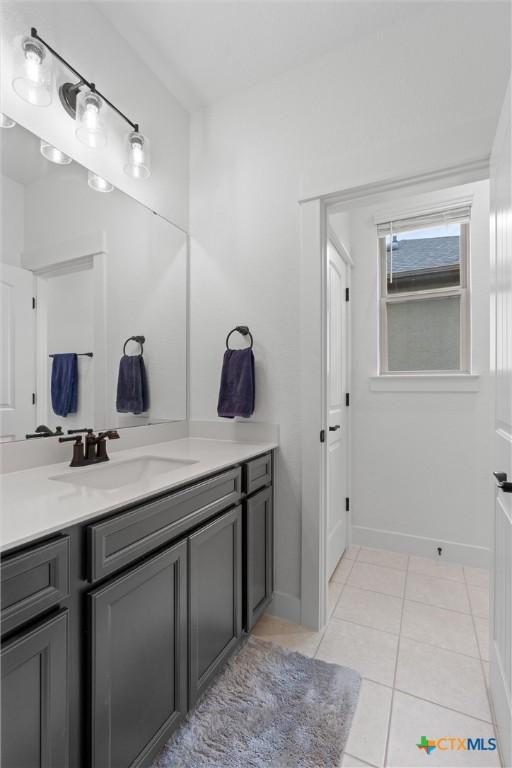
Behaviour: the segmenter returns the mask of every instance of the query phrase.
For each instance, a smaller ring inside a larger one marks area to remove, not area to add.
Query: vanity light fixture
[[[11,128],[16,126],[16,122],[9,117],[3,113],[0,113],[0,127],[3,128]]]
[[[144,179],[150,176],[150,149],[149,140],[142,134],[138,131],[133,131],[128,134],[126,138],[127,146],[127,162],[124,167],[125,173],[135,179]]]
[[[104,117],[103,102],[96,92],[93,83],[91,88],[79,91],[76,98],[76,136],[84,145],[94,148],[105,146],[107,142],[107,134]]]
[[[49,143],[42,139],[40,141],[40,151],[43,156],[44,157],[51,162],[61,165],[67,165],[72,162],[72,158],[67,155]]]
[[[23,38],[19,47],[17,46],[14,67],[14,76],[12,82],[13,89],[21,98],[31,104],[38,106],[48,106],[52,100],[52,61],[47,55],[46,47],[34,34],[35,30],[32,28],[31,35]]]
[[[105,111],[106,104],[119,115],[131,128],[126,138],[126,162],[123,168],[126,174],[135,179],[146,179],[150,174],[149,149],[149,141],[139,130],[139,125],[132,121],[101,93],[97,90],[94,83],[90,82],[39,36],[35,28],[31,28],[30,36],[24,38],[17,54],[20,61],[13,79],[13,87],[17,94],[30,103],[41,105],[51,104],[52,92],[52,70],[50,54],[65,66],[76,78],[77,82],[65,82],[59,88],[59,98],[64,109],[76,122],[75,133],[78,139],[88,147],[95,148],[104,147],[107,142],[107,131]]]
[[[106,193],[113,191],[114,188],[112,184],[102,177],[97,174],[93,173],[92,171],[88,171],[88,185],[94,190],[99,192]]]

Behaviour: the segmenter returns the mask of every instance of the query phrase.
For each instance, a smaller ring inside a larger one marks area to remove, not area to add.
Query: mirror
[[[187,419],[187,234],[117,189],[106,193],[89,187],[90,173],[74,161],[59,165],[42,156],[40,139],[19,125],[0,130],[1,150],[1,251],[0,256],[1,324],[0,441],[24,440],[28,434],[44,435],[43,426],[52,432],[83,428],[112,429]]]

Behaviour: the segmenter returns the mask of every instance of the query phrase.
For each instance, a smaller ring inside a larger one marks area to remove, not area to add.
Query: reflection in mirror
[[[88,185],[88,170],[49,150],[47,144],[19,125],[1,131],[1,250],[0,257],[1,323],[0,440],[4,442],[47,433],[89,427],[96,429],[123,427],[186,419],[187,275],[187,238],[183,232],[116,188],[107,194]],[[135,336],[146,339],[143,344],[130,338]]]

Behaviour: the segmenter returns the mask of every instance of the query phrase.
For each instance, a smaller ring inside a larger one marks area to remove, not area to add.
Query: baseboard
[[[286,593],[278,592],[274,592],[274,596],[272,601],[266,612],[271,615],[300,625],[301,613],[301,600],[297,597]]]
[[[381,548],[429,558],[437,556],[437,548],[442,546],[442,559],[450,562],[459,563],[469,566],[488,568],[490,563],[490,552],[488,548],[439,539],[434,539],[389,531],[353,525],[351,538],[353,544],[377,548]]]

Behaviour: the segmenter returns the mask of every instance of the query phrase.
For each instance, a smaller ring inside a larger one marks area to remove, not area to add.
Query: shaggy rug
[[[152,768],[207,768],[215,766],[225,768],[336,768],[340,762],[358,700],[361,677],[354,670],[318,660],[285,650],[271,643],[250,637],[229,661],[222,673],[164,748]]]

